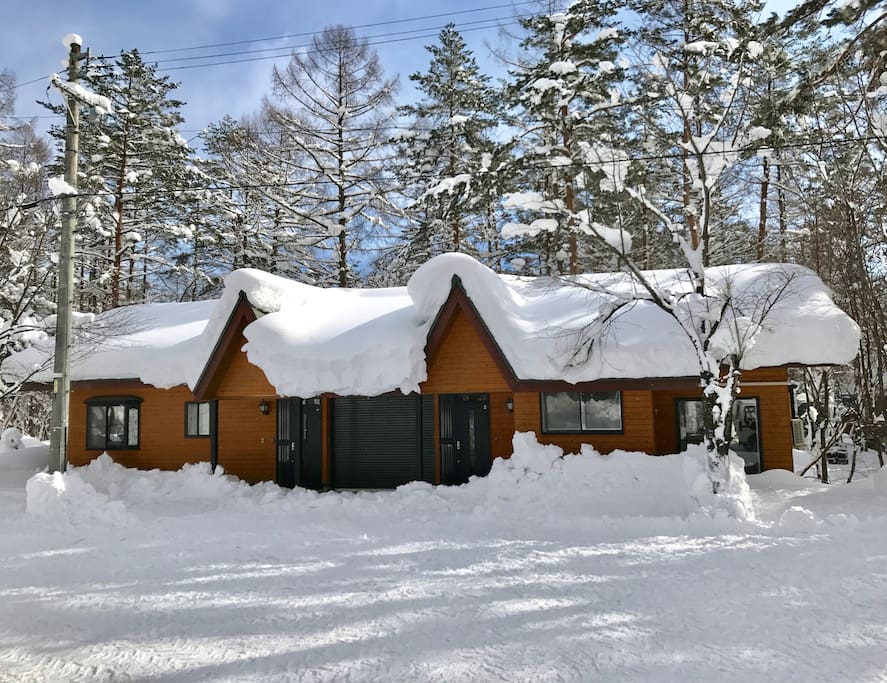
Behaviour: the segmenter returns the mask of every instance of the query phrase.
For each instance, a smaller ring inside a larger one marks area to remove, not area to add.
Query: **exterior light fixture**
[[[264,415],[268,415],[270,412],[270,404],[266,400],[262,400],[259,405],[260,412]]]
[[[513,398],[509,397],[505,402],[505,407],[509,412],[513,412],[514,406]]]

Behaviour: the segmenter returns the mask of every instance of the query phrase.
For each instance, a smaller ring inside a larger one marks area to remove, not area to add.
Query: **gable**
[[[426,364],[428,379],[420,385],[421,393],[464,393],[509,392],[511,388],[501,365],[501,359],[497,359],[489,347],[491,340],[483,339],[484,330],[471,320],[472,313],[458,305],[446,318],[438,320],[429,336]]]
[[[267,379],[262,370],[248,361],[246,353],[241,350],[246,341],[241,332],[235,339],[228,354],[219,368],[215,380],[215,390],[212,397],[221,399],[230,398],[262,397],[275,396],[277,392]]]
[[[243,332],[244,328],[258,318],[250,303],[242,290],[234,307],[194,388],[195,398],[200,401],[209,399],[257,396],[274,396],[276,393],[261,370],[249,363],[242,349],[245,343]]]

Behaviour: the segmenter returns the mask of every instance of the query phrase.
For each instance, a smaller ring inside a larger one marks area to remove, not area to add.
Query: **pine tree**
[[[87,111],[81,122],[80,192],[87,195],[81,203],[82,221],[79,275],[82,307],[112,308],[130,302],[148,300],[151,288],[161,284],[159,278],[171,272],[188,231],[186,209],[189,203],[186,190],[191,182],[191,149],[176,129],[183,121],[180,110],[183,103],[172,96],[178,85],[157,73],[157,65],[145,64],[137,50],[123,51],[115,61],[99,61],[92,63],[83,78],[86,88],[111,100],[113,111],[99,117]],[[62,130],[55,129],[54,137],[63,138]]]
[[[402,276],[407,276],[420,264],[429,258],[445,251],[466,251],[494,263],[498,256],[490,253],[488,216],[495,194],[495,175],[484,172],[484,163],[491,160],[494,146],[489,132],[497,124],[495,94],[490,85],[490,77],[481,73],[474,57],[454,25],[450,24],[441,31],[437,44],[425,46],[432,57],[427,72],[411,74],[409,79],[416,83],[420,98],[418,102],[400,107],[400,115],[412,118],[411,130],[400,136],[400,156],[403,161],[398,168],[404,194],[410,203],[409,217],[411,224],[405,231],[405,242],[394,261]]]
[[[564,11],[537,15],[519,20],[526,36],[520,42],[521,56],[512,68],[505,96],[514,113],[511,122],[520,132],[514,143],[516,154],[514,173],[521,191],[511,196],[506,206],[514,210],[517,221],[508,226],[509,235],[528,235],[531,239],[524,246],[539,253],[541,270],[577,273],[580,268],[579,234],[589,234],[588,215],[604,211],[585,170],[586,149],[588,145],[612,136],[617,129],[613,113],[619,104],[618,85],[623,77],[618,61],[618,52],[627,34],[615,27],[617,4],[608,0],[577,0]]]

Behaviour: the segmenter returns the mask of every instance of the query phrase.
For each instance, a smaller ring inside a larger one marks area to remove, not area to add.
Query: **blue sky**
[[[434,37],[449,20],[457,23],[482,63],[490,62],[486,43],[498,43],[498,23],[508,24],[518,10],[507,6],[481,11],[477,9],[506,4],[503,0],[425,0],[421,3],[407,0],[347,0],[335,2],[203,0],[84,1],[73,8],[69,2],[20,1],[4,10],[6,20],[0,30],[4,48],[0,57],[0,67],[14,71],[19,84],[60,69],[67,52],[60,41],[66,33],[78,33],[94,54],[117,55],[121,49],[139,48],[149,61],[268,48],[287,48],[308,43],[310,36],[175,53],[147,54],[154,51],[313,32],[332,24],[360,25],[469,10],[463,14],[359,29],[359,33],[374,42],[387,73],[400,75],[403,92],[409,93],[408,74],[426,69],[430,57],[423,46],[434,42]],[[176,95],[188,103],[185,109],[186,129],[198,129],[228,113],[236,117],[257,110],[263,94],[270,93],[270,74],[274,60],[265,59],[243,63],[168,71],[169,76],[182,83]],[[21,116],[46,114],[34,100],[46,97],[46,81],[18,88],[16,113]],[[267,53],[232,56],[227,60],[263,58]],[[162,62],[161,67],[191,65],[199,62]],[[275,61],[284,65],[286,56]],[[206,61],[226,61],[221,58]]]
[[[448,13],[465,12],[448,16],[358,29],[375,45],[387,73],[401,76],[401,98],[410,96],[409,73],[426,69],[430,57],[423,46],[433,42],[440,28],[450,20],[456,23],[484,69],[496,69],[488,46],[500,45],[498,25],[513,25],[513,16],[533,5],[517,2],[513,8],[501,0],[340,0],[321,2],[270,0],[84,0],[78,3],[63,3],[58,0],[17,0],[5,8],[1,36],[0,68],[12,69],[20,84],[60,69],[67,52],[60,42],[65,33],[78,33],[94,54],[115,55],[122,49],[138,48],[148,60],[157,61],[198,55],[275,48],[282,52],[310,41],[306,36],[185,52],[149,54],[156,51],[313,32],[337,23],[355,26]],[[271,59],[239,63],[168,71],[169,76],[182,83],[176,96],[187,102],[185,131],[197,130],[227,114],[237,117],[258,109],[263,94],[270,93]],[[47,97],[45,81],[18,88],[17,115],[25,116],[46,114],[34,100]],[[786,0],[771,0],[770,5],[778,10],[796,3]],[[192,65],[199,62],[162,62],[161,67]],[[233,56],[226,59],[252,59],[268,53]],[[225,61],[224,57],[207,61]],[[276,61],[286,63],[286,56]]]

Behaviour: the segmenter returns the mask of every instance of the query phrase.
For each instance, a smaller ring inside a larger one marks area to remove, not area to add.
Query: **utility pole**
[[[62,198],[61,235],[58,268],[57,309],[53,379],[53,403],[50,440],[50,471],[65,472],[67,465],[67,434],[69,418],[70,379],[69,375],[70,343],[72,326],[74,233],[76,224],[77,196],[69,193]],[[68,185],[76,191],[79,144],[79,103],[76,97],[69,95],[66,99],[66,114],[64,179]],[[68,82],[75,85],[79,79],[81,52],[80,37],[66,36],[65,43],[69,43]]]

